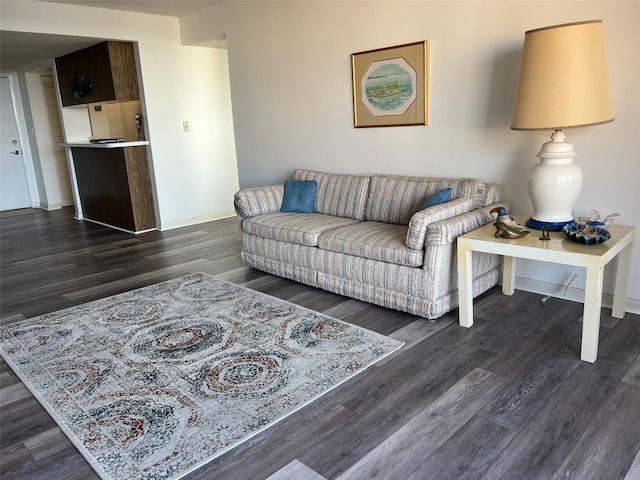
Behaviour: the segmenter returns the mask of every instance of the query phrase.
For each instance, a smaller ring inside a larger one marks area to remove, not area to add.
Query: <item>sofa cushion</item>
[[[474,202],[474,208],[481,207],[485,192],[485,185],[482,180],[476,179],[438,178],[384,175],[375,175],[371,177],[365,220],[408,225],[411,218],[425,199],[436,192],[449,187],[451,188],[451,200],[462,198],[471,198]]]
[[[430,207],[448,202],[451,197],[451,188],[447,186],[447,188],[440,190],[433,194],[427,197],[423,203],[419,206],[418,210],[423,210]]]
[[[284,186],[284,196],[280,212],[286,212],[309,213],[314,213],[314,207],[317,190],[317,181],[304,181],[286,180]]]
[[[326,250],[376,260],[414,267],[421,266],[423,261],[423,251],[410,249],[406,244],[407,226],[374,222],[362,222],[326,231],[321,234],[318,241],[318,248]]]
[[[364,214],[368,193],[370,176],[361,176],[330,174],[307,170],[297,169],[293,175],[293,180],[315,180],[318,184],[315,206],[315,212],[358,220],[364,220]]]
[[[500,201],[501,197],[501,185],[494,183],[487,183],[486,185],[485,192],[481,206],[486,206],[491,205]]]
[[[242,230],[261,237],[311,246],[318,246],[318,237],[322,232],[358,222],[354,220],[321,214],[278,212],[249,218],[242,221]]]

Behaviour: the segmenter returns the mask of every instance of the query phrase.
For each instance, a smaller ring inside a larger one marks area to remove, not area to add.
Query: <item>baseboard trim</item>
[[[43,210],[50,211],[57,210],[62,208],[62,203],[48,204],[41,203],[39,207],[41,209],[45,209]]]
[[[584,303],[584,299],[585,293],[584,289],[570,287],[564,295],[557,292],[564,292],[565,285],[544,282],[522,277],[516,277],[515,282],[515,288],[530,292],[568,300],[580,303]],[[635,299],[628,297],[626,299],[626,312],[636,314],[640,314],[640,299]],[[604,307],[611,308],[613,304],[613,294],[603,293],[602,304]]]
[[[233,217],[236,215],[235,211],[228,211],[215,214],[193,217],[187,219],[171,222],[161,223],[159,227],[159,231],[164,231],[187,226],[194,225],[207,222],[212,221]]]
[[[110,228],[127,233],[137,235],[157,230],[155,228],[142,230],[138,231],[134,231],[123,228],[102,222],[84,217],[85,218],[80,218],[76,217],[75,219],[89,222]]]

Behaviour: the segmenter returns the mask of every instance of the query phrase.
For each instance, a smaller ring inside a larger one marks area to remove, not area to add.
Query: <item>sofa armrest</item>
[[[263,214],[278,212],[280,210],[284,196],[284,185],[274,185],[270,186],[248,188],[241,190],[234,195],[234,206],[237,214],[244,218],[248,218]]]
[[[456,242],[457,237],[494,221],[496,217],[489,211],[496,207],[501,207],[510,208],[508,203],[499,202],[491,205],[474,210],[452,218],[433,223],[428,227],[425,242],[425,247],[432,245],[444,245]]]
[[[406,238],[406,243],[409,248],[416,250],[420,250],[424,248],[428,227],[432,224],[447,219],[455,217],[473,210],[473,200],[469,198],[462,198],[452,201],[426,208],[415,213],[410,220]]]

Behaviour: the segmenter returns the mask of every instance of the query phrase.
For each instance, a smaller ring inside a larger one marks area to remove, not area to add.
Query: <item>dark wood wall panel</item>
[[[55,59],[56,67],[63,107],[98,102],[123,101],[139,100],[139,89],[133,44],[129,42],[121,42],[107,41],[66,55]],[[74,97],[74,74],[78,77],[85,74],[92,86],[91,90],[83,97]]]
[[[119,148],[115,149],[72,148],[78,186],[84,217],[129,230],[135,231],[135,224],[131,204],[127,171],[123,150]]]
[[[155,210],[145,146],[118,148],[94,148],[76,147],[72,149],[80,197],[84,214],[86,218],[135,232],[156,228]]]

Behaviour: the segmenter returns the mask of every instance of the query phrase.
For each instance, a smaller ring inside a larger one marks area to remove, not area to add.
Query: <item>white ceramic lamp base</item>
[[[551,137],[551,141],[545,143],[537,156],[540,158],[540,163],[533,167],[529,179],[529,195],[535,211],[526,223],[527,227],[539,230],[547,226],[553,231],[561,230],[564,225],[573,221],[572,209],[580,193],[583,179],[582,173],[579,167],[573,163],[573,159],[577,156],[571,143],[565,141],[566,135],[560,130],[556,130]]]

